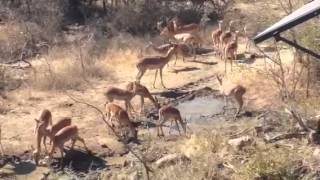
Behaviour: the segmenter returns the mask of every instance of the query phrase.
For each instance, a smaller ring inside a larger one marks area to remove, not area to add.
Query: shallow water
[[[182,117],[187,119],[189,124],[190,123],[201,124],[206,122],[208,118],[204,118],[206,117],[214,115],[223,112],[224,101],[222,98],[218,98],[210,96],[205,96],[207,97],[197,97],[192,100],[179,103],[176,107],[180,110]]]

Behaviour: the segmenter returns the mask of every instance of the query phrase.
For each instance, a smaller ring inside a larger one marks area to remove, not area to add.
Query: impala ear
[[[37,122],[35,123],[40,123],[40,120],[39,120],[35,118],[33,119]]]

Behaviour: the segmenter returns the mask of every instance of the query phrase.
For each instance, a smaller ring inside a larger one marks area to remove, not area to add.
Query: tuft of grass
[[[292,179],[294,175],[291,171],[295,164],[298,157],[292,152],[287,149],[281,149],[269,148],[263,149],[257,148],[252,153],[248,161],[245,165],[241,167],[239,172],[235,175],[239,178],[244,180],[259,179],[272,179],[276,180],[285,179]]]

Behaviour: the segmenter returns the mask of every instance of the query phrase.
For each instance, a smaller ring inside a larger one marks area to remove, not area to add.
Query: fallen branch
[[[133,151],[130,146],[127,145],[122,138],[108,122],[105,118],[103,111],[99,109],[99,108],[95,106],[90,104],[83,101],[77,100],[77,99],[73,97],[68,94],[66,94],[69,98],[73,100],[74,102],[86,105],[94,109],[98,112],[99,112],[101,116],[103,121],[114,134],[117,138],[121,140],[124,145],[129,151],[130,152],[142,163],[144,167],[146,172],[147,178],[149,180],[150,178],[149,172],[153,172],[153,171],[142,158]]]
[[[302,117],[297,113],[290,107],[289,107],[285,109],[285,113],[286,111],[287,113],[292,115],[293,118],[299,125],[303,130],[304,131],[308,132],[312,131],[311,129],[307,127],[303,121]]]
[[[286,139],[299,138],[303,137],[304,136],[308,134],[305,132],[297,132],[295,133],[289,133],[277,135],[273,137],[270,138],[267,136],[264,138],[265,142],[270,143],[274,143],[274,142]]]

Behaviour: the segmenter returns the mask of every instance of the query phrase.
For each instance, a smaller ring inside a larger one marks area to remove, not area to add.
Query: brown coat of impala
[[[218,25],[218,29],[214,30],[211,35],[212,37],[213,45],[217,48],[218,48],[220,41],[220,37],[223,32],[222,27],[222,25],[223,21],[219,21]]]
[[[227,64],[228,58],[230,55],[231,59],[230,61],[231,67],[231,72],[232,70],[233,60],[234,62],[237,58],[238,42],[238,37],[239,31],[236,31],[234,35],[234,39],[225,46],[224,53],[225,69],[225,74],[227,71]]]
[[[159,109],[159,121],[157,125],[157,135],[160,136],[164,136],[163,130],[162,127],[166,121],[171,121],[171,124],[169,134],[171,131],[171,127],[173,122],[175,122],[175,123],[180,135],[182,135],[181,134],[178,123],[179,124],[180,122],[181,127],[182,127],[185,134],[186,134],[186,122],[183,121],[179,110],[171,106],[167,105],[168,106],[164,106]],[[160,133],[161,130],[161,135]]]
[[[144,107],[144,98],[146,98],[150,100],[153,104],[155,107],[155,108],[159,109],[160,107],[159,103],[157,102],[153,96],[152,96],[147,87],[144,86],[137,82],[129,82],[126,87],[127,90],[132,91],[135,85],[136,89],[136,95],[139,95],[141,99],[141,111],[143,111]]]
[[[106,113],[107,121],[109,122],[111,127],[117,132],[120,130],[120,135],[123,136],[123,134],[126,134],[125,131],[126,128],[129,132],[128,138],[137,138],[137,131],[134,126],[132,122],[130,120],[128,115],[126,111],[119,106],[113,103],[109,103],[107,104],[106,105]]]
[[[232,26],[234,22],[232,21],[230,21],[229,24],[228,30],[224,32],[222,32],[219,38],[220,40],[219,39],[220,46],[222,53],[223,56],[224,49],[227,44],[232,40],[233,35],[231,29],[232,31]]]
[[[234,98],[238,105],[237,111],[235,115],[236,118],[240,113],[242,109],[244,103],[243,96],[246,92],[247,91],[245,87],[241,85],[237,84],[233,84],[228,86],[228,85],[225,84],[224,85],[221,77],[217,75],[216,77],[219,83],[220,87],[220,92],[224,95],[225,103],[226,106],[227,102],[226,98],[229,97],[230,97]]]
[[[36,148],[33,152],[33,157],[36,163],[37,166],[39,158],[39,157],[41,153],[41,141],[47,134],[47,127],[50,125],[52,125],[52,113],[47,109],[45,109],[41,111],[39,119],[34,119],[36,123],[34,130],[35,136],[36,134]],[[46,145],[44,143],[45,149],[47,151]]]
[[[175,52],[176,47],[175,46],[170,48],[165,56],[155,56],[145,57],[139,60],[136,66],[138,70],[138,73],[136,77],[136,81],[139,82],[147,70],[156,70],[153,86],[154,88],[157,76],[158,71],[159,69],[160,75],[161,83],[164,88],[165,88],[165,85],[163,84],[162,71],[164,67],[170,60],[172,56]]]
[[[60,130],[53,136],[52,141],[53,142],[50,153],[49,154],[49,159],[53,159],[52,158],[55,148],[57,148],[60,150],[61,156],[61,167],[63,163],[64,154],[63,156],[64,149],[64,145],[67,141],[72,140],[71,149],[73,149],[74,145],[75,144],[77,140],[83,143],[83,144],[87,152],[88,150],[88,149],[85,143],[84,139],[79,136],[78,127],[74,125],[70,125],[65,127]]]
[[[56,122],[56,123],[51,126],[47,123],[44,123],[40,121],[36,120],[37,132],[36,131],[37,139],[36,137],[37,145],[37,149],[33,154],[37,165],[38,163],[40,152],[41,147],[40,146],[41,142],[41,138],[43,140],[43,144],[45,148],[46,153],[47,152],[46,141],[46,137],[49,137],[50,139],[50,144],[51,144],[53,137],[56,133],[65,127],[71,125],[71,118],[65,117],[66,118],[62,118]]]
[[[132,90],[121,89],[121,88],[116,87],[112,86],[108,86],[105,93],[104,94],[107,99],[107,100],[109,103],[115,101],[113,100],[117,100],[124,101],[125,103],[126,110],[128,110],[130,109],[134,111],[133,106],[132,108],[131,102],[132,98],[136,95],[136,89],[134,85],[132,89]]]

